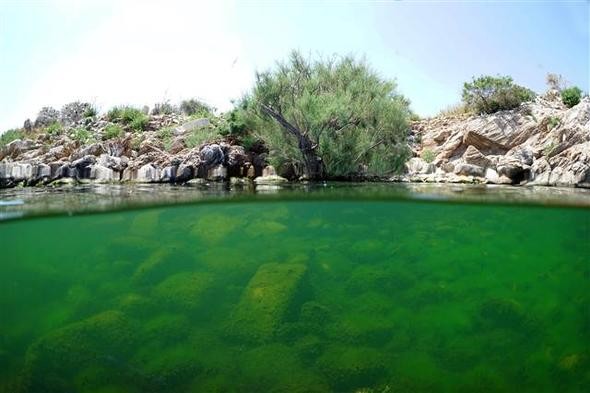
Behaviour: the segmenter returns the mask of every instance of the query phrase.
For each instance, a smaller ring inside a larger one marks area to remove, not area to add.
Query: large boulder
[[[527,178],[525,171],[531,169],[523,163],[520,159],[514,156],[504,156],[499,159],[496,169],[499,175],[503,175],[512,180],[513,183],[519,183]]]
[[[229,145],[225,148],[226,164],[229,171],[238,174],[241,172],[241,168],[248,162],[248,156],[246,155],[244,147],[237,145]]]
[[[427,174],[434,173],[436,168],[433,163],[428,163],[423,159],[418,157],[414,157],[409,160],[405,163],[407,173],[411,175],[418,174]]]
[[[114,157],[107,154],[101,154],[97,161],[97,164],[110,169],[117,172],[121,172],[127,167],[129,159],[125,156],[118,157]]]
[[[137,174],[134,180],[143,183],[147,183],[156,182],[160,180],[160,170],[155,167],[151,164],[146,164],[137,170]]]
[[[199,152],[200,162],[205,166],[210,168],[218,165],[223,164],[225,157],[223,150],[220,145],[216,144],[204,145]]]
[[[17,139],[4,146],[0,151],[0,159],[7,157],[15,159],[21,154],[30,150],[36,149],[40,147],[38,143],[32,140],[28,139],[20,140],[22,139]]]
[[[135,322],[119,311],[106,311],[51,331],[31,344],[27,350],[21,378],[24,392],[68,392],[81,391],[74,385],[79,381],[93,376],[83,372],[89,369],[99,370],[103,368],[123,373],[128,373],[128,367],[122,359],[126,359],[132,352],[137,341],[136,333],[138,329]],[[91,387],[94,392],[99,390],[97,386],[86,386],[93,383],[84,380],[84,390]],[[101,386],[105,381],[93,381]]]
[[[163,145],[161,141],[156,138],[149,138],[142,141],[139,146],[139,154],[142,155],[147,153],[154,152],[163,153],[164,146]]]
[[[102,143],[92,143],[82,148],[72,156],[72,159],[76,159],[82,157],[86,155],[100,156],[101,154],[105,153],[105,149]]]
[[[175,182],[178,183],[184,183],[190,180],[194,177],[195,173],[195,170],[193,166],[189,164],[180,164],[177,169],[176,171],[176,175]]]
[[[180,135],[202,128],[210,126],[210,122],[209,119],[205,118],[200,118],[198,119],[192,120],[182,124],[181,126],[175,128],[174,133],[178,135]]]
[[[162,182],[174,182],[176,177],[176,173],[177,167],[172,165],[170,165],[161,169],[160,173],[160,177],[159,181]]]
[[[118,181],[120,177],[119,174],[112,170],[112,169],[99,164],[95,164],[90,167],[90,173],[89,177],[97,182],[102,182],[106,183]]]
[[[458,175],[468,176],[481,177],[485,177],[485,168],[481,167],[481,166],[464,163],[460,163],[454,166],[454,173]]]
[[[463,144],[468,146],[470,145],[482,152],[486,152],[486,154],[494,154],[503,153],[509,150],[509,147],[492,139],[484,134],[474,130],[468,130],[463,137]]]
[[[228,173],[227,168],[222,165],[218,165],[208,169],[207,176],[208,181],[209,180],[216,181],[223,181],[228,177]]]
[[[302,283],[307,269],[305,265],[299,264],[289,264],[269,263],[260,266],[242,294],[240,301],[233,313],[227,332],[232,336],[238,337],[246,341],[259,342],[271,339],[276,334],[288,311],[296,298],[296,294]]]
[[[465,163],[479,166],[484,168],[489,166],[491,162],[487,157],[480,152],[477,148],[472,145],[469,145],[463,154],[462,158]]]

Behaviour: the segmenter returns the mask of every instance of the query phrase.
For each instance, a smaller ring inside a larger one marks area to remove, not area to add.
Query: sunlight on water
[[[0,224],[3,257],[0,266],[0,392],[322,392],[543,391],[584,392],[590,385],[590,209],[458,204],[421,202],[348,200],[344,201],[230,203],[185,205],[77,216],[18,220]]]

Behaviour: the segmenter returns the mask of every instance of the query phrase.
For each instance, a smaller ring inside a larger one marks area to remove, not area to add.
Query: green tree
[[[464,103],[478,113],[494,113],[498,111],[512,109],[518,107],[521,103],[532,100],[535,96],[535,93],[529,89],[518,85],[514,83],[512,78],[508,76],[500,76],[496,77],[490,76],[482,76],[464,84],[462,98]]]
[[[311,60],[294,50],[286,62],[277,64],[274,69],[257,74],[255,86],[251,94],[244,98],[240,106],[249,116],[244,116],[244,122],[253,128],[254,134],[266,142],[270,150],[270,160],[276,165],[291,165],[310,179],[349,176],[361,173],[380,174],[391,173],[400,170],[408,155],[406,136],[408,131],[409,101],[396,92],[396,83],[382,79],[363,61],[359,61],[350,56]]]
[[[578,86],[574,86],[568,88],[561,91],[562,102],[569,108],[570,108],[576,105],[580,102],[582,95],[582,91]]]

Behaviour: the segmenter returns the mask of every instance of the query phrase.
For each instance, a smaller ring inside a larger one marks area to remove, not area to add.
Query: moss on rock
[[[368,388],[376,386],[381,383],[386,374],[386,362],[381,352],[375,349],[365,347],[353,346],[345,346],[333,345],[319,358],[317,364],[322,373],[326,376],[333,388],[338,391],[348,391],[352,388]]]
[[[135,282],[139,284],[151,285],[160,281],[169,275],[185,269],[193,268],[194,262],[191,256],[183,253],[182,247],[175,245],[169,245],[168,247],[159,249],[150,254],[136,269],[132,277]]]
[[[297,264],[286,264],[270,263],[261,266],[253,277],[244,291],[231,319],[229,329],[230,335],[251,341],[267,340],[274,335],[292,303],[307,269],[305,265]]]
[[[534,332],[538,328],[538,324],[534,318],[527,313],[521,304],[511,299],[496,298],[490,299],[482,303],[479,308],[479,316],[483,325],[492,328],[500,328],[509,329],[519,333],[526,334]]]
[[[202,303],[202,299],[207,290],[211,287],[213,281],[211,275],[207,273],[197,272],[183,272],[171,276],[160,283],[154,288],[154,294],[157,299],[171,307],[182,310],[193,310],[199,307]]]
[[[304,368],[296,353],[291,347],[280,344],[270,344],[255,348],[245,353],[239,358],[241,371],[240,378],[243,384],[240,390],[245,391],[293,392],[330,392],[329,386],[319,375],[315,374]]]
[[[96,315],[56,330],[46,335],[35,342],[27,350],[23,375],[23,391],[32,392],[72,391],[71,385],[73,378],[81,369],[94,365],[110,367],[125,358],[132,350],[135,343],[136,325],[120,311],[106,311]]]

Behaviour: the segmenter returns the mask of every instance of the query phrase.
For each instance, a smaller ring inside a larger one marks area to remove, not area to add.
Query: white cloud
[[[103,111],[117,104],[150,105],[168,98],[174,102],[184,98],[198,97],[222,110],[229,109],[231,98],[237,98],[250,87],[254,72],[253,67],[242,60],[243,47],[237,34],[232,31],[233,7],[227,3],[222,4],[210,2],[195,3],[166,1],[166,3],[141,2],[113,3],[114,10],[95,31],[84,32],[86,37],[76,51],[52,64],[39,66],[45,68],[36,82],[30,84],[30,89],[24,94],[14,114],[15,119],[4,119],[11,122],[6,128],[19,124],[27,117],[33,118],[40,107],[50,105],[58,108],[74,99],[95,102]],[[72,0],[59,0],[65,13],[71,16],[77,13],[78,9],[68,7]]]

